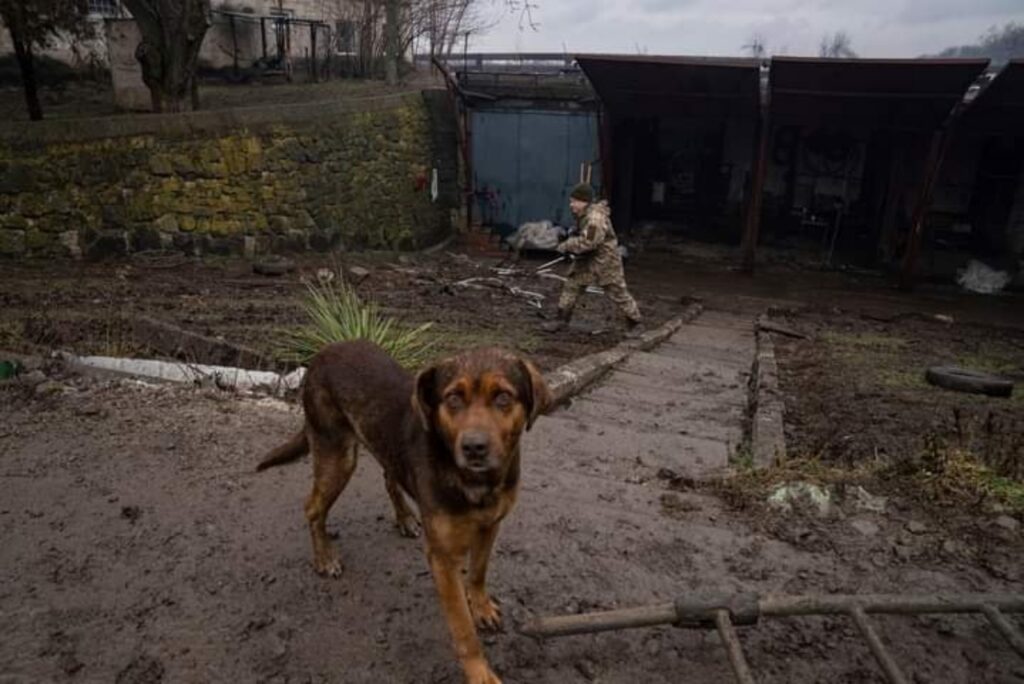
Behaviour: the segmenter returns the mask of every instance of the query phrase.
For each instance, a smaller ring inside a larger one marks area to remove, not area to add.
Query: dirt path
[[[252,465],[299,424],[299,414],[288,405],[202,390],[59,377],[60,385],[33,394],[8,383],[0,392],[0,566],[0,680],[7,682],[451,682],[460,681],[420,547],[394,533],[379,468],[367,457],[331,516],[348,570],[340,581],[321,580],[312,573],[301,504],[309,486],[308,462],[256,475]],[[499,540],[491,582],[508,615],[510,631],[488,638],[488,654],[506,682],[730,682],[721,647],[714,635],[656,629],[538,643],[512,630],[524,617],[663,601],[685,591],[870,592],[1021,591],[1021,534],[1000,519],[979,518],[971,540],[897,500],[880,512],[864,511],[850,498],[827,520],[799,513],[788,516],[758,508],[734,513],[709,491],[633,470],[629,462],[598,470],[588,454],[532,447],[526,455],[522,497]],[[916,681],[1013,683],[1024,678],[1024,665],[981,619],[879,619],[880,630]],[[845,619],[811,619],[763,625],[742,635],[759,682],[880,682],[871,657]],[[568,418],[560,413],[538,422],[537,435],[558,433]],[[977,539],[989,540],[984,554],[973,551]]]
[[[684,326],[665,343],[648,353],[635,353],[595,387],[574,398],[569,408],[549,417],[526,441],[530,452],[557,455],[573,473],[618,481],[641,482],[656,479],[658,471],[697,480],[723,474],[744,440],[744,425],[747,407],[746,383],[754,352],[752,319],[714,311]]]

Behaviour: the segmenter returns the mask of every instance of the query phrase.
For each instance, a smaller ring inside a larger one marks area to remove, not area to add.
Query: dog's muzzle
[[[490,435],[484,431],[475,430],[464,432],[460,437],[456,453],[457,457],[457,462],[460,468],[476,474],[482,474],[496,469],[499,465],[493,457],[492,441]]]

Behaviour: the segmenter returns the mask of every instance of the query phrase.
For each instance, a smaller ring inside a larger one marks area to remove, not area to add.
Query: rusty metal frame
[[[640,607],[584,614],[540,618],[530,621],[520,630],[525,634],[538,637],[552,637],[669,624],[682,628],[716,630],[721,638],[737,682],[741,684],[755,684],[735,627],[755,625],[763,618],[786,618],[806,616],[845,615],[852,619],[891,684],[905,684],[909,682],[870,622],[869,614],[917,615],[922,614],[966,614],[979,613],[984,616],[1016,652],[1024,658],[1024,636],[1004,614],[1009,613],[1024,613],[1024,594],[961,594],[922,596],[888,595],[840,595],[818,596],[761,595],[750,593],[734,595],[705,595],[683,596],[672,602]]]

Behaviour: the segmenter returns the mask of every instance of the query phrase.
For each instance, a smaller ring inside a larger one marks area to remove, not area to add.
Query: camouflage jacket
[[[573,271],[574,274],[590,273],[598,283],[613,282],[622,278],[622,264],[616,235],[610,219],[610,208],[605,200],[589,204],[584,213],[579,219],[578,232],[560,244],[557,249],[561,253],[568,253],[577,256]]]

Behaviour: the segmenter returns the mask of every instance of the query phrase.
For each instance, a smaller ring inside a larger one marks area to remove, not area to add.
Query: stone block
[[[149,160],[149,169],[152,174],[158,176],[172,176],[174,173],[174,165],[171,159],[166,154],[153,154]]]
[[[59,238],[60,243],[63,247],[67,255],[77,259],[81,259],[83,254],[80,242],[79,230],[69,230],[60,233]]]
[[[31,228],[25,232],[25,246],[27,250],[32,253],[52,253],[57,245],[59,245],[59,236],[53,233],[44,231],[37,228]]]
[[[153,222],[152,226],[156,231],[167,232],[177,232],[179,229],[179,223],[177,217],[173,214],[169,213],[165,213]]]
[[[134,251],[142,251],[162,249],[163,243],[160,230],[149,226],[141,226],[136,228],[132,232],[132,246]]]
[[[0,229],[0,255],[5,256],[20,256],[24,254],[26,250],[26,231],[22,230]]]
[[[100,231],[86,246],[84,253],[91,259],[102,259],[110,257],[118,257],[127,255],[129,251],[128,233],[124,231]]]

